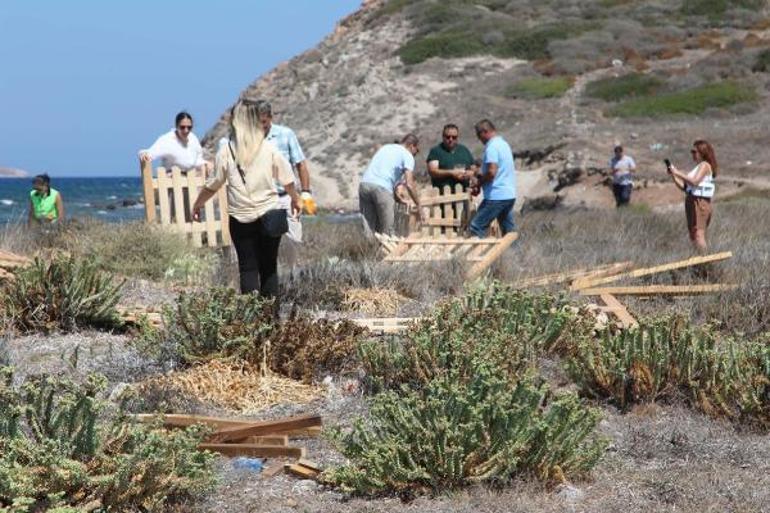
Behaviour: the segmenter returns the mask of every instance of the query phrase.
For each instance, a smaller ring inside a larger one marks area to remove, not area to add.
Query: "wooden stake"
[[[207,450],[227,456],[244,456],[264,458],[284,457],[301,458],[305,456],[305,449],[298,447],[274,446],[250,444],[220,443],[202,443],[197,447],[201,450]]]
[[[641,268],[625,273],[617,274],[612,276],[596,279],[587,280],[579,284],[580,288],[592,288],[602,284],[611,283],[626,278],[633,278],[645,276],[696,265],[728,259],[732,257],[732,252],[723,252],[720,253],[695,257],[688,259],[670,263],[647,268]]]
[[[589,288],[580,290],[580,295],[601,295],[605,294],[620,295],[687,295],[727,291],[736,289],[739,286],[732,284],[710,284],[706,285],[682,285],[678,286],[668,285],[633,286],[621,287],[611,287]]]
[[[241,426],[226,427],[221,429],[210,436],[209,439],[212,443],[217,443],[243,439],[250,436],[261,436],[274,434],[301,428],[304,428],[322,425],[322,420],[320,416],[316,415],[305,415],[295,417],[266,421],[252,422],[247,425]]]
[[[320,472],[306,467],[298,464],[291,464],[289,465],[285,465],[285,470],[294,475],[301,478],[306,479],[316,479]]]
[[[156,215],[155,208],[155,190],[153,184],[153,177],[152,162],[141,162],[141,174],[143,186],[144,203],[145,211],[145,221],[148,223],[154,223]]]
[[[483,260],[474,264],[466,276],[466,280],[472,280],[480,275],[495,261],[500,257],[503,253],[518,237],[518,232],[510,232],[502,238],[498,240],[498,244],[485,254]]]
[[[628,311],[623,304],[610,294],[602,294],[600,297],[609,308],[607,310],[615,315],[620,321],[622,326],[627,329],[638,325],[638,323]]]

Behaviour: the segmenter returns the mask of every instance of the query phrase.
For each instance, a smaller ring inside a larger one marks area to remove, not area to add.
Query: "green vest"
[[[53,221],[57,219],[59,215],[56,206],[56,200],[58,196],[58,191],[52,188],[49,188],[49,194],[43,198],[35,189],[30,192],[30,197],[33,208],[33,214],[36,220],[40,220]]]

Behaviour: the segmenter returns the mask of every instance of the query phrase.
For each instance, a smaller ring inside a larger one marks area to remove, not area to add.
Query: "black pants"
[[[242,223],[230,216],[229,221],[230,234],[237,254],[239,267],[241,294],[248,294],[258,289],[261,296],[269,298],[277,298],[279,287],[277,269],[277,262],[279,246],[281,238],[268,236],[265,231],[261,219],[248,223]]]
[[[613,184],[613,191],[615,198],[617,207],[627,206],[629,204],[633,186],[632,184]]]

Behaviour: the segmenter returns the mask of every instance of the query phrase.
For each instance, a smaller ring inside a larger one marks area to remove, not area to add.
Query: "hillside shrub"
[[[628,99],[630,97],[639,97],[650,96],[654,94],[664,85],[663,81],[653,75],[634,73],[618,77],[601,79],[591,82],[586,85],[585,94],[590,97],[615,102]]]
[[[770,426],[770,347],[767,343],[722,339],[707,329],[689,328],[682,319],[671,318],[642,323],[638,329],[613,333],[606,331],[600,337],[582,339],[572,357],[567,360],[569,372],[584,394],[596,398],[607,398],[623,409],[633,404],[684,397],[692,404],[710,414],[723,415],[735,420],[744,420]]]
[[[450,29],[437,34],[426,36],[408,41],[397,51],[404,64],[417,64],[433,57],[448,58],[465,57],[484,53],[485,46],[474,31],[466,29]]]
[[[710,108],[725,108],[744,103],[757,101],[758,96],[755,90],[750,86],[728,81],[701,86],[681,91],[663,94],[655,96],[638,98],[627,100],[610,109],[608,114],[619,117],[657,117],[680,114],[685,115],[698,115]]]
[[[757,11],[766,6],[765,0],[683,0],[681,10],[683,14],[690,15],[703,16],[711,18],[716,18],[726,13],[729,9],[740,8]]]
[[[770,49],[765,49],[760,52],[757,56],[754,64],[752,67],[752,72],[766,72],[770,71]]]
[[[505,92],[506,96],[514,98],[533,99],[540,99],[561,97],[571,88],[574,81],[573,77],[528,77],[519,80],[507,88]]]
[[[48,262],[37,259],[29,266],[18,271],[15,280],[8,282],[0,291],[0,300],[4,305],[5,313],[12,327],[23,332],[49,332],[55,330],[69,331],[86,327],[109,329],[120,327],[122,323],[115,308],[123,282],[115,283],[111,275],[101,271],[93,260],[79,259],[72,257],[60,257]]]
[[[79,384],[45,375],[25,383],[19,388],[13,387],[13,370],[7,367],[0,370],[0,511],[26,512],[83,511],[163,511],[168,503],[203,493],[213,485],[212,456],[196,449],[205,434],[196,428],[168,433],[152,427],[132,425],[119,416],[112,424],[103,420],[104,404],[99,398],[107,381],[103,377],[91,376],[85,383]]]

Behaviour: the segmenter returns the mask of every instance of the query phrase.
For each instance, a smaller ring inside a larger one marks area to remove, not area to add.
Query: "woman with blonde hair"
[[[278,198],[275,182],[281,183],[291,198],[292,209],[297,215],[301,209],[301,202],[294,183],[294,176],[288,162],[272,144],[264,139],[264,134],[260,124],[257,103],[241,99],[232,109],[230,118],[231,130],[230,140],[219,148],[216,156],[214,170],[193,205],[193,220],[199,221],[201,208],[223,185],[227,185],[229,223],[230,232],[238,258],[241,293],[246,294],[259,290],[260,296],[278,299],[277,259],[281,236],[288,230],[287,211],[279,207]]]
[[[688,173],[682,172],[666,160],[667,170],[677,187],[686,193],[685,204],[686,217],[690,240],[698,251],[703,252],[707,249],[706,230],[710,223],[712,215],[712,201],[715,191],[715,180],[718,170],[718,166],[713,148],[706,140],[696,140],[693,144],[691,154],[696,166]]]

